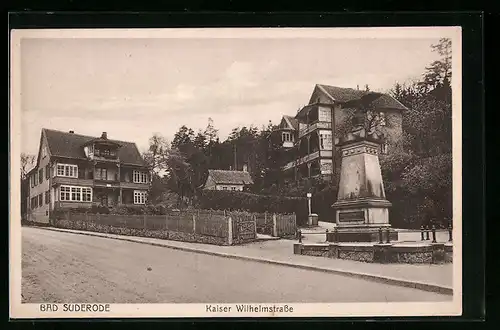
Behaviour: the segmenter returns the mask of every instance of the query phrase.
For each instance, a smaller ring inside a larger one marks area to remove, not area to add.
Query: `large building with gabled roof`
[[[286,177],[296,179],[306,177],[322,177],[327,180],[331,179],[335,167],[333,163],[335,150],[335,146],[344,133],[353,109],[348,106],[352,101],[357,100],[371,93],[370,91],[332,86],[320,84],[316,84],[309,100],[308,104],[298,110],[295,116],[284,115],[278,127],[273,134],[273,138],[279,139],[282,147],[287,150],[282,168]],[[392,148],[402,137],[402,111],[408,110],[405,106],[389,94],[382,93],[371,103],[378,118],[378,130],[382,132],[385,141],[381,144],[380,154],[388,154]]]
[[[105,131],[98,137],[77,134],[72,131],[66,132],[44,128],[41,132],[39,150],[35,167],[28,172],[29,185],[28,208],[28,220],[43,223],[48,223],[52,211],[56,209],[81,208],[89,208],[93,205],[100,205],[110,207],[125,204],[145,204],[150,181],[148,168],[135,143],[109,139]]]

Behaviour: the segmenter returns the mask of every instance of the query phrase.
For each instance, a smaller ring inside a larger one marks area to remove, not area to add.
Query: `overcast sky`
[[[368,84],[372,90],[386,91],[396,83],[420,77],[427,65],[438,56],[429,48],[437,39],[237,39],[168,39],[164,38],[148,39],[29,39],[23,38],[21,44],[21,69],[22,151],[36,155],[41,128],[49,128],[97,136],[105,130],[112,139],[135,141],[142,152],[147,146],[149,137],[156,131],[170,140],[180,126],[185,125],[196,130],[205,128],[210,116],[223,139],[234,127],[254,124],[259,127],[271,120],[277,124],[283,114],[294,115],[299,107],[307,103],[316,83],[354,88]]]

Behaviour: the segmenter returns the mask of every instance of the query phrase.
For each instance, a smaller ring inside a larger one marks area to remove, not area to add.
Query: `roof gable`
[[[253,181],[249,173],[244,171],[217,170],[208,170],[209,174],[209,178],[210,178],[217,184],[227,184],[242,185],[253,184]]]
[[[369,93],[368,91],[358,90],[350,88],[346,88],[334,86],[327,85],[317,84],[313,93],[313,97],[317,89],[321,91],[326,95],[333,101],[337,102],[342,103],[361,98],[363,96]],[[407,108],[393,97],[387,94],[383,93],[380,97],[373,102],[373,105],[377,108],[382,108],[403,110],[407,110]]]
[[[42,135],[45,135],[50,156],[79,159],[87,159],[83,148],[83,145],[95,139],[95,137],[47,129],[42,129]],[[118,150],[118,155],[121,163],[140,166],[144,166],[146,165],[135,143],[115,140],[108,140],[122,146]]]

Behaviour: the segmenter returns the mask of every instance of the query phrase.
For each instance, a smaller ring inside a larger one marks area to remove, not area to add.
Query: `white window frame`
[[[386,113],[382,111],[380,111],[379,114],[379,122],[380,126],[386,126]]]
[[[381,144],[380,151],[381,154],[388,154],[388,152],[389,146],[387,142],[385,142]]]
[[[78,165],[57,163],[56,166],[56,176],[63,177],[67,177],[78,178]]]
[[[92,197],[93,191],[91,187],[61,185],[59,188],[59,201],[72,202],[92,202]]]
[[[138,205],[142,205],[146,203],[146,196],[147,192],[144,190],[134,190],[133,201],[134,204]]]
[[[148,176],[146,172],[137,170],[134,170],[133,173],[133,182],[136,183],[148,183]]]

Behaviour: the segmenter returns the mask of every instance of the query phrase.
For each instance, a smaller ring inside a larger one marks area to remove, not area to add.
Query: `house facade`
[[[150,180],[148,169],[135,143],[108,139],[106,131],[99,137],[95,137],[77,134],[72,131],[66,132],[47,129],[42,129],[36,166],[28,173],[29,187],[29,194],[27,202],[28,220],[43,223],[48,223],[51,212],[56,209],[81,208],[89,208],[93,205],[112,207],[124,204],[133,204],[140,205],[146,203]]]
[[[246,186],[253,184],[253,181],[250,175],[247,171],[218,170],[214,170],[210,169],[212,170],[208,170],[208,176],[205,184],[203,189],[212,190],[242,191],[243,191]]]
[[[308,104],[298,110],[295,116],[284,116],[274,134],[275,138],[281,139],[282,147],[287,150],[284,157],[284,163],[282,168],[286,178],[313,177],[320,176],[326,180],[331,180],[335,166],[333,164],[336,145],[350,127],[351,120],[355,109],[349,108],[345,106],[347,102],[361,98],[370,92],[361,90],[316,84]],[[405,106],[388,94],[383,94],[373,102],[374,111],[373,116],[377,116],[377,130],[383,134],[384,140],[380,151],[382,155],[390,152],[392,146],[402,138],[402,111],[408,110]]]

